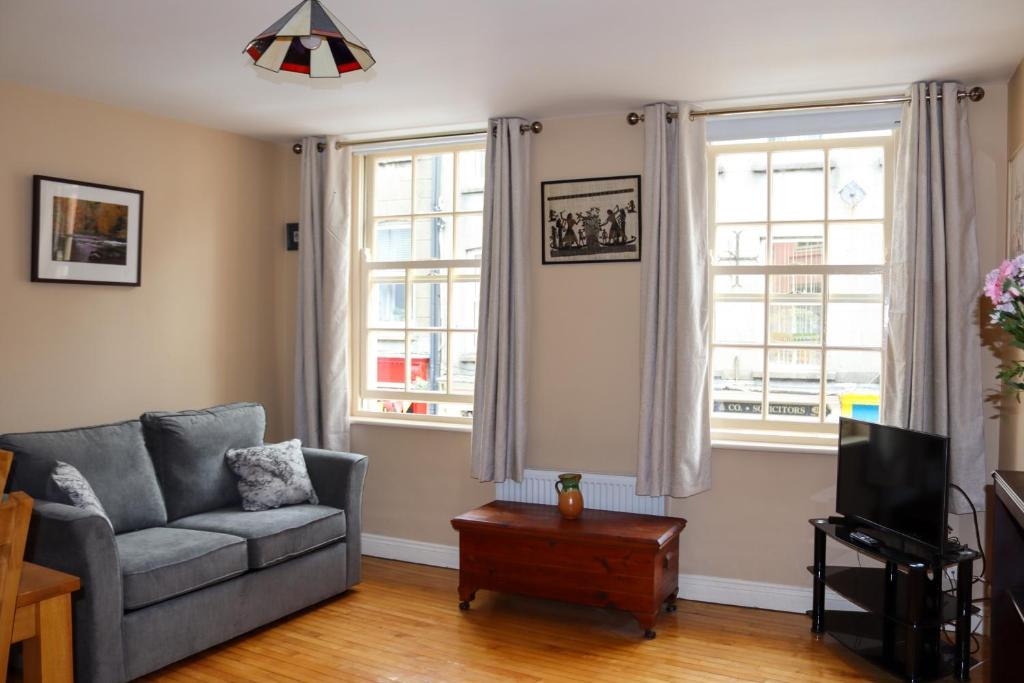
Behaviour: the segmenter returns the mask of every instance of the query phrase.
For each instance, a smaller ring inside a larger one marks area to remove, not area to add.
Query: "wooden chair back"
[[[33,504],[33,499],[23,492],[18,491],[10,494],[0,506],[0,676],[0,680],[6,682],[17,599],[22,571],[26,541]]]
[[[0,493],[7,489],[6,488],[7,481],[13,461],[14,455],[12,452],[0,449]]]

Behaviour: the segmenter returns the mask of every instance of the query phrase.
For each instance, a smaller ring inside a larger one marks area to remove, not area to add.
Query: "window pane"
[[[445,327],[447,315],[447,282],[414,282],[412,286],[412,316],[410,320],[410,327]]]
[[[764,340],[764,305],[760,302],[732,301],[714,301],[714,339],[716,343],[739,343],[762,344]]]
[[[472,394],[474,389],[477,337],[477,333],[453,332],[451,336],[452,359],[452,382],[451,393]]]
[[[826,421],[837,422],[840,415],[876,422],[879,418],[881,366],[881,356],[880,352],[854,351],[828,351],[826,361]]]
[[[824,276],[812,274],[771,275],[770,280],[771,301],[769,307],[769,344],[821,344],[822,308],[820,303]]]
[[[404,327],[405,323],[406,294],[405,283],[386,283],[372,283],[370,291],[369,316],[368,322],[370,327]]]
[[[373,196],[374,216],[380,216],[406,214],[411,213],[411,202],[412,162],[409,156],[380,158],[375,161],[374,166]]]
[[[884,263],[884,229],[882,223],[831,223],[829,229],[828,263],[835,265],[875,265]]]
[[[714,349],[712,357],[712,389],[713,411],[716,415],[732,417],[749,417],[760,418],[762,409],[763,365],[764,357],[761,349],[726,348],[719,347]]]
[[[805,304],[797,305],[772,303],[769,308],[770,323],[769,342],[773,344],[808,344],[815,345],[821,343],[821,320],[822,308],[820,304]]]
[[[882,291],[882,274],[869,274],[865,275],[829,275],[829,300],[846,300],[881,301]]]
[[[430,332],[428,333],[410,333],[409,337],[410,369],[410,390],[418,392],[434,391],[439,392],[447,392],[447,347],[446,340],[447,334],[443,332]]]
[[[740,154],[721,154],[716,157],[715,199],[715,222],[749,222],[764,221],[767,217],[767,153],[742,153]]]
[[[771,286],[771,298],[775,301],[785,301],[793,303],[817,301],[821,299],[823,283],[823,276],[819,274],[784,274],[770,276]]]
[[[484,175],[485,169],[484,165],[485,157],[484,149],[477,150],[459,151],[458,156],[458,183],[456,205],[457,211],[481,211],[483,207]]]
[[[414,259],[418,260],[439,259],[451,259],[452,238],[451,227],[451,218],[447,216],[416,218],[414,224]]]
[[[479,293],[480,287],[479,282],[454,282],[452,288],[451,327],[462,329],[476,329],[478,325],[479,301]]]
[[[882,147],[863,147],[865,148],[833,149],[829,155],[829,219],[867,218],[882,218],[884,214],[884,151]]]
[[[763,343],[764,306],[763,302],[765,282],[764,275],[715,275],[713,283],[715,306],[715,342],[734,343]]]
[[[776,419],[794,419],[804,421],[817,421],[820,414],[819,401],[821,374],[821,351],[808,349],[779,349],[768,351],[768,417]]]
[[[455,250],[453,259],[480,259],[482,254],[482,215],[461,215],[456,218]]]
[[[406,219],[387,219],[378,221],[374,224],[374,236],[372,256],[375,261],[389,261],[410,260],[412,252],[412,231],[410,222]]]
[[[824,218],[824,150],[800,150],[796,151],[777,152],[772,154],[772,220],[820,220]]]
[[[765,261],[767,230],[764,225],[730,225],[728,226],[718,226],[716,230],[714,262],[717,265],[763,265]]]
[[[776,224],[772,226],[770,264],[775,265],[816,265],[823,263],[824,251],[824,229],[823,224],[817,223],[809,224]]]
[[[416,186],[415,209],[416,213],[448,212],[452,210],[454,157],[451,152],[416,156]]]
[[[759,305],[763,297],[765,289],[765,275],[715,275],[714,280],[714,295],[717,300],[740,299],[748,299],[752,297],[758,301]]]
[[[871,347],[880,347],[882,339],[882,303],[841,303],[829,302],[828,309],[827,345],[832,346]]]
[[[368,336],[368,340],[366,348],[366,365],[367,387],[371,389],[384,390],[405,390],[405,337],[403,332],[370,332]]]
[[[471,403],[451,403],[369,399],[364,399],[362,403],[362,409],[369,412],[389,414],[402,413],[413,415],[430,415],[443,417],[472,418],[473,407]]]

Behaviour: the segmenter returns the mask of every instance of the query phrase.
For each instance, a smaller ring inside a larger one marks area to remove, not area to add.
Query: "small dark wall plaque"
[[[299,223],[288,223],[286,226],[286,247],[288,251],[297,251],[299,248]]]

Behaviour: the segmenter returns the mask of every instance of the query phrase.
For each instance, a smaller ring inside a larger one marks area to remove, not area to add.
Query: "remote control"
[[[868,545],[878,545],[878,540],[864,533],[858,531],[850,532],[850,538],[859,541]]]

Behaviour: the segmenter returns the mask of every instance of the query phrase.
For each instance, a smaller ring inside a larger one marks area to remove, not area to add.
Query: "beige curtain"
[[[528,314],[529,233],[532,225],[529,219],[529,155],[532,136],[521,132],[520,125],[527,122],[519,118],[500,118],[490,120],[486,154],[484,224],[473,423],[471,474],[479,480],[501,482],[508,478],[520,481],[524,467],[527,432],[526,419],[526,354]]]
[[[977,307],[981,286],[976,232],[971,147],[965,103],[958,100],[959,83],[917,83],[910,92],[911,101],[904,108],[895,166],[895,193],[888,279],[887,318],[882,415],[883,423],[950,436],[952,481],[964,489],[979,509],[984,507],[985,464]],[[962,496],[954,492],[950,497],[951,511],[958,513],[970,511]]]
[[[323,152],[317,152],[318,138],[303,139],[300,194],[298,297],[294,395],[294,417],[297,434],[304,446],[344,451],[349,449],[348,336],[349,255],[351,235],[351,149],[345,145],[339,149],[334,138],[328,138]]]
[[[703,117],[691,122],[688,107],[654,103],[645,107],[645,149],[643,182],[642,337],[641,415],[636,490],[641,495],[689,496],[711,488],[710,408],[708,390],[709,332],[706,141]],[[669,111],[680,113],[672,122],[666,120]]]

